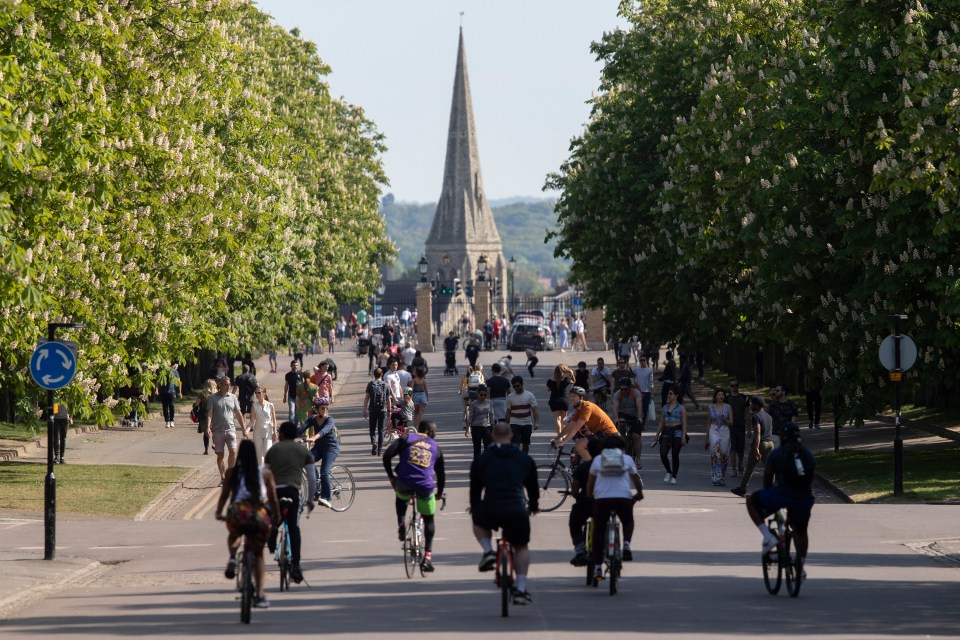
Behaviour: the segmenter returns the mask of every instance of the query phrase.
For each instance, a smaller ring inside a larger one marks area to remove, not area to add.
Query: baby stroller
[[[444,376],[458,376],[458,371],[456,361],[456,355],[455,351],[445,351],[445,363]]]

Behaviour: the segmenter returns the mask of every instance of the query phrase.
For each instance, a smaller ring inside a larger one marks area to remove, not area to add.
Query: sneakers
[[[673,477],[671,473],[667,473],[664,477],[663,482],[667,484],[669,484],[671,480]]]
[[[400,524],[399,526],[398,524],[398,538],[401,542],[405,540],[406,529],[404,524]]]
[[[602,581],[603,577],[603,571],[602,566],[598,565],[595,568],[595,570],[593,578],[594,582],[598,582]]]
[[[233,579],[236,577],[236,573],[237,563],[235,558],[231,558],[228,562],[226,567],[224,573],[225,578],[229,579]]]
[[[492,551],[483,554],[478,566],[478,570],[481,572],[486,572],[494,569],[496,564],[496,554]]]
[[[677,478],[674,476],[673,478],[672,476],[669,482],[671,485],[675,485],[678,484]]]
[[[435,569],[430,558],[424,558],[421,564],[421,567],[424,572],[433,572]]]
[[[266,609],[270,606],[268,601],[265,596],[256,596],[253,601],[253,605],[255,608]]]
[[[520,591],[516,589],[512,589],[511,592],[513,604],[517,606],[524,606],[528,605],[532,603],[532,598],[528,591]]]
[[[741,497],[744,497],[746,492],[743,488],[738,486],[738,487],[731,489],[730,491],[734,494]]]
[[[290,572],[291,574],[291,579],[294,583],[299,584],[303,581],[303,576],[301,568],[299,565],[293,565]]]
[[[632,561],[633,557],[631,549],[628,547],[624,547],[622,550],[622,560],[626,562]]]
[[[764,539],[762,545],[762,554],[765,555],[778,545],[778,538],[771,536]]]
[[[570,560],[570,564],[576,567],[582,567],[588,565],[589,559],[585,552],[577,552],[575,556]]]
[[[324,498],[321,497],[317,499],[318,506],[322,506],[328,508],[332,508],[332,505],[330,501]]]

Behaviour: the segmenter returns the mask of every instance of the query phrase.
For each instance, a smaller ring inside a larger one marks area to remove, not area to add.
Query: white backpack
[[[624,451],[618,448],[608,448],[601,451],[599,474],[605,476],[620,476],[626,471],[626,467],[624,457]]]

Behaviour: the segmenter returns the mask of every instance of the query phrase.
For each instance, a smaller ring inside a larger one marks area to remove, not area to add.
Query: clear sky
[[[555,194],[541,192],[546,176],[567,158],[570,141],[589,118],[589,99],[598,86],[601,67],[589,50],[591,42],[625,22],[617,16],[617,0],[284,0],[255,0],[257,5],[286,28],[300,27],[302,36],[316,43],[320,57],[333,68],[328,79],[333,93],[363,107],[387,139],[388,150],[383,159],[391,185],[385,189],[402,201],[435,202],[440,194],[461,10],[481,164],[488,199],[518,196],[543,197]]]

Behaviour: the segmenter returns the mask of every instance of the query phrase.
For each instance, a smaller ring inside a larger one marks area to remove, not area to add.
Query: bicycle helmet
[[[582,398],[587,396],[587,393],[583,387],[578,386],[574,386],[570,388],[569,393],[578,395]]]
[[[314,407],[329,406],[331,402],[328,396],[319,396],[314,398],[313,403]]]
[[[409,387],[406,387],[404,390],[404,395],[412,395],[413,391],[413,389]]]
[[[800,427],[796,424],[791,422],[782,426],[781,431],[781,440],[786,441],[799,441]]]

